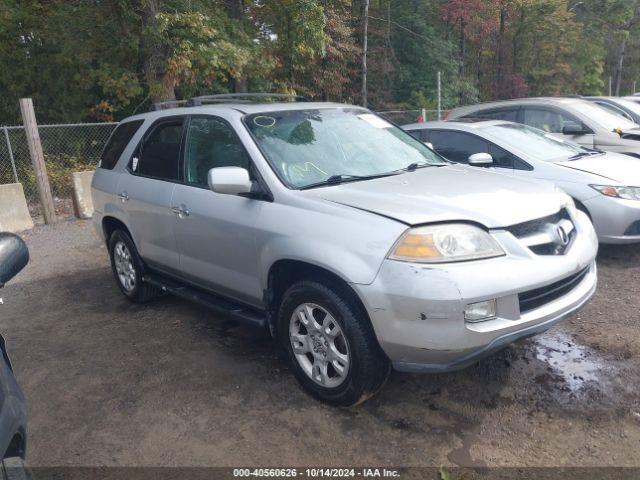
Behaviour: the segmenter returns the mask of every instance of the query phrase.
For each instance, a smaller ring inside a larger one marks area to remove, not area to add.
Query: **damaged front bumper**
[[[591,298],[595,291],[597,282],[595,258],[597,250],[597,239],[586,215],[580,214],[577,237],[565,255],[536,255],[522,245],[507,231],[491,232],[507,252],[504,257],[478,261],[436,265],[407,263],[389,260],[384,262],[374,282],[368,285],[353,285],[368,310],[379,343],[397,370],[416,372],[440,372],[461,369],[521,338],[542,332],[577,310]],[[478,322],[465,321],[465,309],[470,304],[495,299],[496,313],[494,318]]]

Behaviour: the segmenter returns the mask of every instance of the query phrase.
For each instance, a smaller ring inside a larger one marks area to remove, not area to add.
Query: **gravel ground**
[[[208,311],[178,299],[166,297],[146,306],[132,305],[119,293],[110,271],[106,251],[93,233],[90,223],[78,221],[38,227],[24,235],[33,255],[30,265],[2,292],[6,303],[0,307],[0,330],[5,336],[29,406],[29,463],[33,466],[301,466],[306,465],[447,466],[640,466],[640,321],[640,246],[602,247],[599,257],[599,289],[593,301],[577,315],[544,334],[513,346],[462,372],[425,376],[394,373],[381,393],[361,407],[337,410],[318,403],[302,392],[278,354],[275,344],[260,332],[213,317]]]

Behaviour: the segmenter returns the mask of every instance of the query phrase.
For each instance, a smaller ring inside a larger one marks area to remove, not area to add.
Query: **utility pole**
[[[56,219],[54,204],[48,177],[41,143],[37,124],[32,99],[30,98],[22,98],[19,101],[25,132],[31,159],[35,174],[38,191],[44,219],[46,224],[54,223]]]

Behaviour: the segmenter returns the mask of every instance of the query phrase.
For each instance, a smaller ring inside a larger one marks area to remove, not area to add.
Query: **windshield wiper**
[[[301,190],[311,189],[313,188],[325,186],[342,184],[342,183],[366,180],[396,175],[401,172],[388,172],[386,173],[363,176],[346,174],[333,175],[325,180],[315,183],[304,186],[299,189]]]
[[[601,155],[606,153],[600,150],[590,150],[588,151],[581,152],[568,158],[568,160],[575,160],[588,156]]]
[[[414,171],[419,168],[431,167],[432,166],[436,166],[438,165],[428,163],[424,162],[426,163],[412,163],[408,165],[408,166],[401,170],[410,172]]]

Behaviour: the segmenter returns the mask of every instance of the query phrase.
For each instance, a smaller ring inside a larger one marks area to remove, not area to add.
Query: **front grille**
[[[627,229],[624,234],[626,236],[631,236],[640,235],[640,220],[639,220],[630,225]]]
[[[582,281],[589,271],[589,266],[580,271],[555,283],[524,292],[519,293],[519,298],[520,312],[525,313],[551,302],[570,292],[574,288]]]
[[[569,249],[576,235],[576,229],[567,210],[563,208],[555,214],[511,226],[506,229],[511,233],[533,252],[538,255],[562,255]],[[565,236],[564,240],[558,233],[560,227],[563,231]]]

